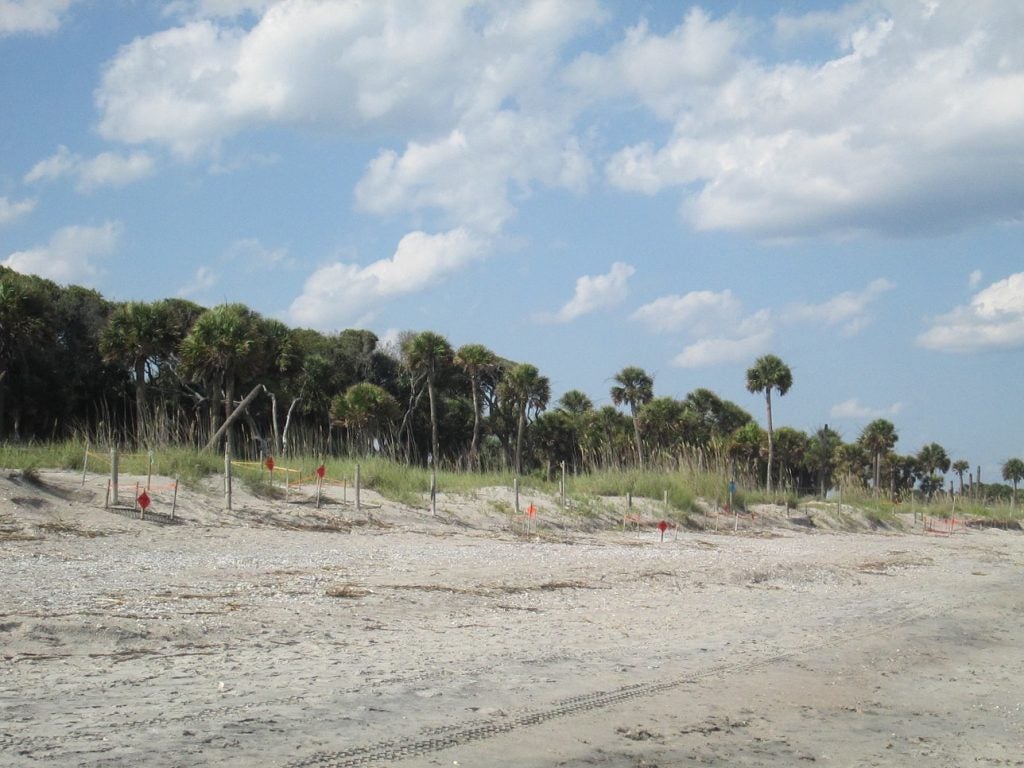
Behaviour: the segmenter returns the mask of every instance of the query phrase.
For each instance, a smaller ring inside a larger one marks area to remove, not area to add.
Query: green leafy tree
[[[965,460],[961,459],[953,462],[951,468],[958,477],[959,481],[960,496],[964,495],[965,489],[964,478],[964,474],[968,472],[970,468],[970,464]]]
[[[791,369],[777,356],[769,354],[758,358],[746,374],[746,388],[752,393],[763,392],[766,400],[768,444],[767,467],[767,493],[772,494],[772,468],[774,456],[774,442],[771,394],[772,390],[777,391],[780,396],[784,396],[792,386],[793,381]]]
[[[528,413],[532,411],[538,413],[546,408],[550,395],[550,383],[547,377],[542,376],[537,368],[531,364],[521,363],[508,370],[500,385],[503,398],[514,405],[517,416],[517,423],[514,465],[517,474],[522,474],[523,466],[522,458],[523,452],[523,445]]]
[[[592,418],[594,411],[593,401],[582,391],[573,389],[565,392],[559,400],[557,406],[558,410],[566,415],[571,428],[571,434],[573,447],[571,463],[574,474],[579,472],[584,459],[583,437],[588,420]]]
[[[819,495],[824,498],[828,489],[832,486],[839,459],[838,453],[842,443],[840,435],[826,424],[809,438],[805,460],[806,466],[816,474]]]
[[[929,500],[936,490],[941,490],[944,486],[944,475],[950,470],[951,462],[944,448],[940,445],[933,442],[921,448],[916,457],[921,477],[922,489]]]
[[[497,362],[497,356],[489,349],[481,344],[467,344],[458,348],[455,353],[455,362],[465,373],[469,378],[472,397],[474,418],[472,435],[469,452],[470,465],[477,466],[479,462],[479,453],[482,417],[482,379],[485,373],[494,368]]]
[[[390,433],[399,414],[400,409],[397,400],[381,386],[368,382],[361,382],[351,386],[344,394],[335,396],[331,405],[331,414],[334,421],[349,430],[350,438],[359,448],[361,452],[368,452],[374,445],[374,440],[380,447],[386,442],[384,432]]]
[[[612,378],[616,383],[612,386],[610,393],[613,403],[617,406],[624,404],[628,404],[633,423],[637,460],[640,468],[644,468],[644,457],[641,427],[639,416],[640,408],[653,399],[653,379],[642,368],[635,366],[626,366]]]
[[[424,331],[407,339],[402,350],[406,366],[415,379],[422,379],[426,383],[429,403],[431,430],[431,448],[433,461],[436,465],[440,458],[436,388],[439,377],[453,361],[453,350],[447,339],[436,333],[429,331]]]
[[[876,419],[866,426],[857,440],[872,457],[873,475],[873,487],[876,495],[880,489],[882,460],[893,450],[898,440],[898,435],[894,425],[886,419]]]
[[[1010,458],[1002,466],[1002,478],[1006,481],[1012,483],[1012,503],[1016,507],[1018,486],[1024,478],[1024,461],[1019,458]]]
[[[197,318],[191,330],[182,343],[181,351],[182,365],[187,374],[200,378],[211,386],[211,437],[217,433],[219,422],[219,396],[223,387],[223,403],[226,419],[234,409],[236,390],[240,377],[254,375],[267,358],[266,340],[261,333],[261,316],[241,304],[224,304],[210,309]],[[225,435],[225,446],[231,450],[230,429]]]

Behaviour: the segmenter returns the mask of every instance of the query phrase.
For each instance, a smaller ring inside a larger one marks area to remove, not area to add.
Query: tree
[[[934,476],[937,471],[941,472],[943,476],[949,471],[951,463],[945,450],[941,445],[933,442],[923,447],[918,453],[916,457],[919,469],[922,475],[922,489],[930,500],[934,491],[944,487],[944,479],[940,476]]]
[[[431,331],[424,331],[407,339],[402,350],[406,365],[411,374],[415,377],[424,379],[426,383],[430,410],[432,458],[435,466],[439,460],[438,422],[435,390],[438,377],[452,361],[453,353],[452,347],[444,337]]]
[[[469,452],[470,463],[475,466],[478,462],[482,410],[481,399],[481,376],[496,364],[497,356],[489,349],[481,344],[467,344],[460,347],[455,354],[455,362],[469,377],[472,396],[474,417],[473,430]]]
[[[1011,482],[1013,491],[1012,500],[1013,505],[1016,507],[1018,486],[1021,481],[1024,480],[1024,461],[1019,458],[1011,458],[1004,463],[1002,467],[1002,476],[1004,480]]]
[[[758,358],[746,374],[746,388],[752,393],[763,392],[766,400],[768,444],[767,489],[769,495],[772,491],[772,467],[774,455],[774,443],[772,415],[771,393],[774,388],[782,397],[788,392],[792,385],[792,373],[788,366],[777,356],[769,354]]]
[[[564,393],[558,402],[558,410],[567,415],[571,428],[573,449],[572,454],[573,473],[579,472],[578,458],[581,465],[584,461],[582,437],[588,419],[592,417],[594,409],[592,400],[582,391],[573,389]]]
[[[114,308],[100,337],[100,349],[105,361],[124,365],[132,372],[135,394],[136,438],[139,445],[143,445],[146,416],[146,381],[152,374],[146,370],[151,360],[170,351],[173,340],[172,330],[169,326],[168,317],[159,303],[129,302]]]
[[[966,460],[960,459],[952,463],[951,468],[958,477],[961,497],[963,495],[965,490],[964,479],[964,474],[969,471],[970,465]]]
[[[206,381],[212,387],[211,424],[211,436],[217,433],[219,393],[223,386],[225,419],[233,412],[236,387],[240,376],[253,374],[267,354],[260,330],[261,316],[241,304],[224,304],[210,309],[197,318],[191,330],[182,342],[181,355],[185,371]],[[226,447],[230,449],[230,429],[225,436]]]
[[[617,406],[628,403],[633,423],[638,464],[641,470],[644,466],[644,459],[639,412],[641,407],[653,399],[653,380],[642,368],[635,366],[627,366],[614,376],[615,385],[611,388],[610,392],[613,403]]]
[[[528,410],[539,412],[546,408],[550,395],[550,383],[547,377],[542,376],[537,368],[530,364],[523,363],[515,366],[507,372],[501,383],[502,397],[513,403],[518,414],[514,465],[517,473],[522,474],[522,449]]]
[[[881,471],[881,464],[882,458],[892,451],[898,439],[894,424],[884,419],[876,419],[867,425],[862,432],[858,440],[861,445],[867,450],[872,457],[873,465],[873,487],[876,495],[879,491]]]
[[[331,413],[333,421],[346,427],[359,445],[361,451],[366,452],[374,443],[375,439],[380,446],[380,432],[382,428],[392,426],[399,413],[399,406],[394,397],[380,386],[369,382],[360,382],[349,387],[345,394],[335,396],[331,404]]]

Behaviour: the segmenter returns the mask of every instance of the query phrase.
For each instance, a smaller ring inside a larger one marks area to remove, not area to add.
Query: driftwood
[[[261,390],[265,390],[264,385],[258,384],[252,390],[239,404],[210,439],[204,448],[204,451],[210,451],[216,446],[220,439],[227,430],[238,418],[244,414],[247,408],[257,396]]]

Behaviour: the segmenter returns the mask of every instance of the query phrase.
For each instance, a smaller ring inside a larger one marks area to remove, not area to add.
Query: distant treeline
[[[7,441],[58,440],[81,435],[98,442],[147,447],[181,445],[220,450],[228,439],[236,455],[255,457],[262,454],[383,455],[402,462],[453,468],[549,473],[563,465],[569,473],[628,468],[677,469],[682,465],[791,491],[821,493],[832,487],[865,487],[895,497],[914,487],[928,496],[938,492],[978,493],[979,484],[966,460],[951,461],[939,444],[931,443],[913,454],[898,455],[896,426],[882,419],[873,422],[851,443],[826,426],[811,434],[786,427],[763,430],[745,409],[701,387],[681,399],[655,396],[653,378],[633,365],[613,375],[612,405],[597,408],[585,393],[572,389],[552,403],[549,380],[531,363],[508,360],[480,343],[453,348],[443,336],[430,331],[402,333],[393,348],[383,348],[375,333],[354,328],[332,333],[289,327],[237,303],[207,309],[183,299],[116,303],[89,289],[55,283],[0,267],[0,438]],[[770,411],[771,394],[785,395],[793,379],[779,358],[766,355],[747,372],[747,388],[764,394]],[[985,484],[988,494],[1009,495],[1009,487]],[[236,419],[224,430],[224,421],[234,412]]]

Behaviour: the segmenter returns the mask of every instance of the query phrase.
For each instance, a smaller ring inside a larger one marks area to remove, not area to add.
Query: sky
[[[505,358],[533,363],[551,380],[553,397],[580,388],[602,407],[618,370],[637,364],[654,376],[655,395],[677,397],[706,386],[765,421],[763,397],[746,392],[745,371],[764,353],[778,354],[793,370],[793,389],[773,402],[774,423],[813,432],[826,423],[850,442],[876,417],[895,423],[902,454],[934,441],[993,481],[1007,457],[1024,457],[1024,8],[1019,0],[928,0],[671,2],[667,0],[447,0],[443,2],[308,0],[0,0],[0,264],[67,284],[88,285],[114,301],[184,297],[206,306],[238,301],[298,328],[369,328],[386,342],[402,330],[440,332],[454,345],[481,342]]]

